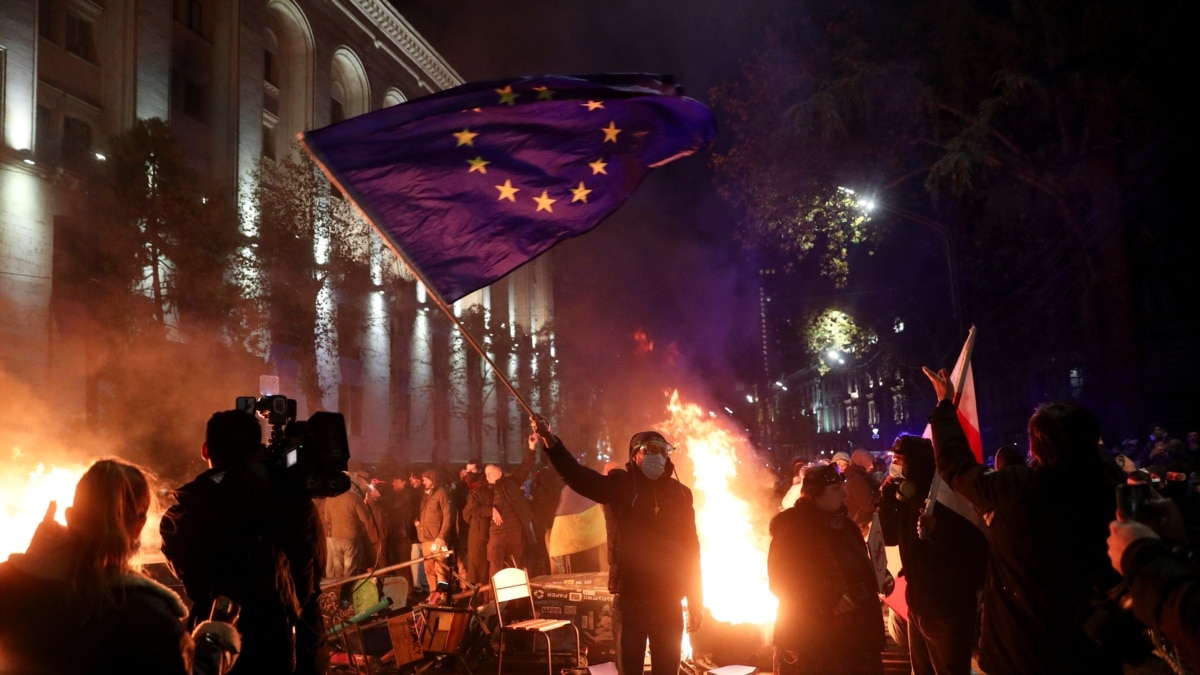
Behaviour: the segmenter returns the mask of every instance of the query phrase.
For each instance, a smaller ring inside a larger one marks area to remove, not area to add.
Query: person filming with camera
[[[176,491],[176,502],[161,519],[162,552],[193,603],[189,620],[193,625],[203,620],[218,596],[226,596],[242,607],[238,625],[243,637],[243,650],[231,673],[235,675],[280,675],[325,673],[324,626],[316,605],[325,561],[325,545],[321,523],[311,498],[268,467],[262,442],[262,430],[254,414],[235,409],[215,413],[209,418],[201,455],[212,467]]]

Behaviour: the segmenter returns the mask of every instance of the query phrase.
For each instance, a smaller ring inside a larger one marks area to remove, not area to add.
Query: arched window
[[[390,88],[385,94],[383,100],[383,107],[386,108],[405,102],[408,98],[396,88]]]
[[[330,123],[367,113],[370,108],[369,84],[364,67],[358,57],[348,48],[343,47],[336,50],[331,63],[330,103]]]
[[[311,28],[304,14],[292,0],[268,0],[266,38],[264,45],[264,115],[263,132],[265,136],[263,143],[264,152],[269,148],[274,152],[287,148],[296,135],[313,127],[313,40]]]

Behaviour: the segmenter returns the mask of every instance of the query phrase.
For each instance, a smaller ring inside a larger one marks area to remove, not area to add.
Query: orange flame
[[[37,526],[42,519],[50,501],[57,501],[56,521],[65,524],[64,513],[73,500],[75,486],[79,478],[86,470],[86,466],[48,466],[40,462],[31,467],[19,462],[9,462],[0,473],[0,560],[7,559],[10,554],[25,551]],[[14,448],[13,459],[18,460],[22,457],[20,448]]]
[[[778,602],[768,587],[766,560],[769,543],[768,524],[776,509],[771,509],[767,497],[773,484],[772,474],[757,461],[748,439],[732,422],[705,411],[697,404],[681,402],[678,391],[673,391],[668,408],[672,418],[665,424],[665,434],[685,451],[680,463],[681,480],[693,488],[701,550],[704,603],[714,618],[727,623],[760,625],[767,631],[773,623]]]
[[[24,457],[19,447],[13,449],[12,460],[0,467],[0,561],[6,560],[11,554],[25,552],[51,501],[57,502],[55,521],[65,525],[65,510],[72,505],[76,484],[92,462],[57,465],[22,461]],[[162,510],[149,513],[141,538],[142,548],[134,562],[142,565],[162,558],[158,530]]]

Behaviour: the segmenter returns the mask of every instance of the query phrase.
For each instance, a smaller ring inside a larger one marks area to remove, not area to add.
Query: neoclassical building
[[[262,162],[294,151],[296,134],[459,84],[462,79],[389,3],[382,0],[3,0],[0,13],[0,316],[0,382],[20,383],[69,418],[84,415],[84,369],[69,354],[62,313],[53,307],[57,218],[68,212],[81,165],[102,160],[105,139],[129,129],[136,119],[162,118],[184,145],[191,165],[234,196]],[[520,452],[522,412],[490,375],[457,376],[435,383],[440,373],[462,371],[472,361],[456,332],[433,328],[435,309],[418,284],[410,284],[412,310],[404,315],[364,297],[371,315],[365,335],[340,336],[354,350],[324,355],[322,408],[345,412],[356,457],[371,459],[390,452],[412,461],[508,458]],[[479,304],[489,311],[493,325],[544,343],[521,364],[513,357],[498,365],[516,379],[552,370],[554,357],[549,326],[553,311],[548,260],[541,259],[456,304],[456,312]],[[262,357],[281,378],[284,393],[299,399],[284,346],[274,345]],[[403,321],[408,347],[400,350],[383,329]],[[555,386],[542,387],[531,402],[551,409]],[[389,252],[375,241],[372,266]]]

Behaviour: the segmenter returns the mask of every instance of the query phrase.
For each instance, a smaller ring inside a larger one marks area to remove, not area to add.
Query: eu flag
[[[300,141],[334,183],[362,210],[382,235],[442,300],[451,302],[492,283],[562,241],[592,229],[631,194],[649,170],[702,148],[716,133],[710,110],[658,76],[639,75],[545,76],[470,83],[302,134]]]

